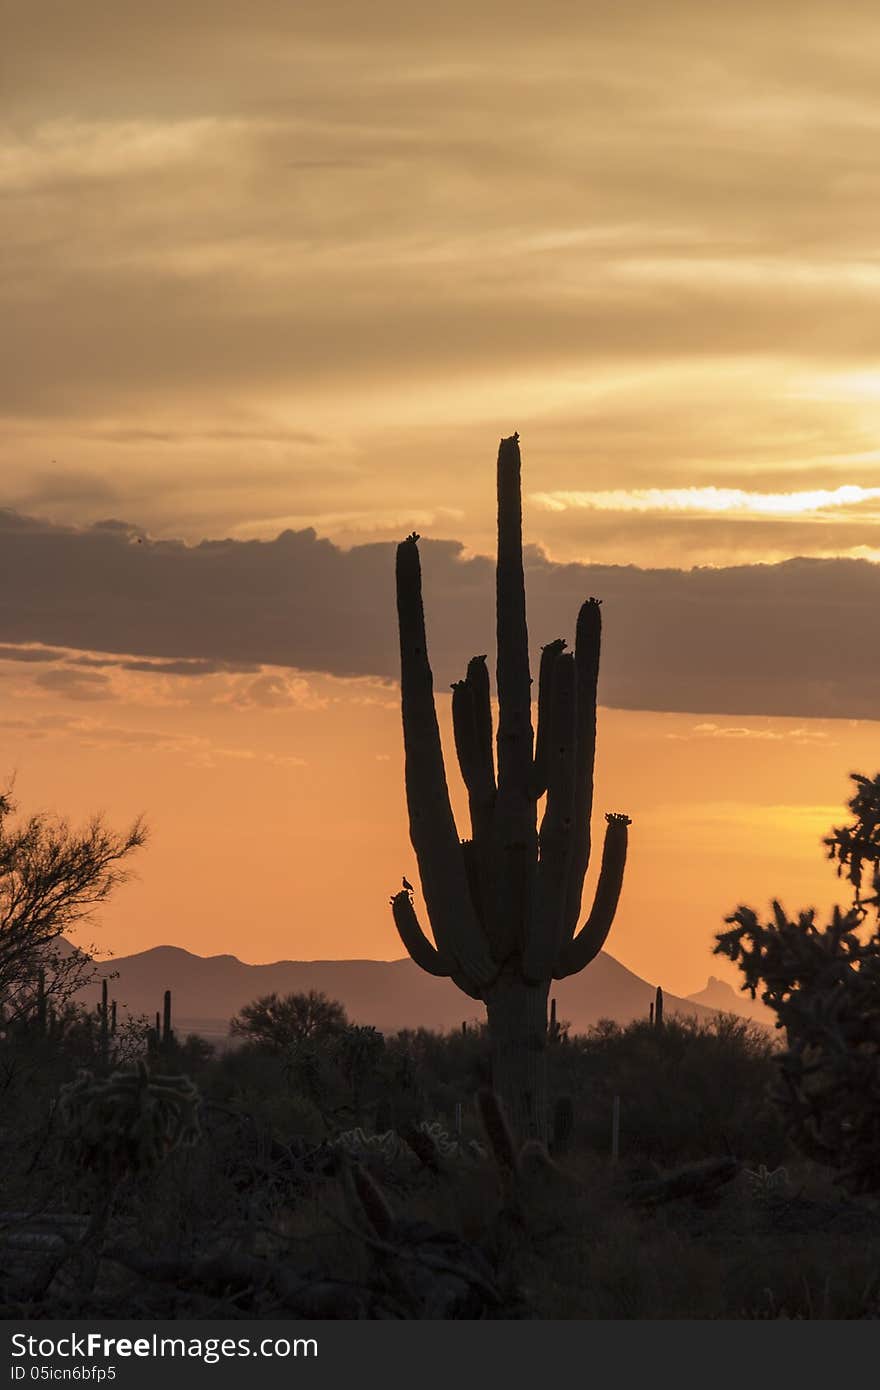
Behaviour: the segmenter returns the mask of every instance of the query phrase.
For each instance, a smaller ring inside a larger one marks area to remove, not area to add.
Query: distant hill
[[[735,991],[730,984],[710,975],[706,988],[686,997],[689,1001],[714,1010],[738,1014],[749,1019],[770,1027],[775,1026],[775,1014],[758,1000],[752,1000],[748,994]]]
[[[450,981],[429,976],[407,958],[393,961],[354,960],[284,961],[258,965],[248,964],[231,955],[203,957],[178,947],[162,946],[95,965],[102,975],[118,974],[109,987],[122,1012],[153,1016],[161,1008],[164,990],[172,989],[174,1022],[178,1032],[197,1032],[215,1041],[227,1034],[229,1020],[245,1004],[261,995],[319,990],[342,1003],[353,1022],[370,1024],[385,1032],[421,1027],[441,1032],[484,1017],[483,1006],[463,995]],[[573,1032],[582,1032],[604,1018],[623,1023],[647,1017],[656,989],[603,951],[586,971],[553,985],[559,1020],[569,1022]],[[665,993],[665,1011],[709,1018],[718,1008],[741,1013],[742,998],[716,980],[724,994],[718,1004],[699,996],[684,999]],[[93,986],[84,996],[91,1003],[97,992]]]

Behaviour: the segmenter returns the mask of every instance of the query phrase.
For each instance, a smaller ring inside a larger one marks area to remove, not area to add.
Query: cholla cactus
[[[527,1220],[529,1208],[538,1194],[548,1197],[560,1184],[570,1182],[548,1153],[546,1145],[536,1139],[528,1139],[519,1144],[511,1128],[500,1097],[492,1089],[482,1088],[477,1095],[478,1108],[499,1182],[504,1211],[520,1225]]]
[[[392,1162],[401,1154],[402,1142],[398,1134],[392,1130],[377,1134],[367,1134],[360,1126],[350,1130],[342,1132],[331,1141],[331,1147],[342,1149],[351,1157],[361,1159],[371,1157],[380,1158],[386,1162]]]
[[[350,1168],[346,1168],[343,1181],[350,1207],[357,1213],[362,1213],[377,1236],[383,1240],[389,1240],[393,1237],[397,1223],[394,1213],[386,1196],[377,1185],[368,1171],[356,1163]]]
[[[422,1121],[418,1127],[431,1141],[441,1157],[456,1157],[459,1153],[461,1147],[457,1139],[452,1139],[439,1121]]]
[[[773,1170],[768,1170],[765,1164],[761,1163],[756,1171],[748,1168],[743,1170],[749,1187],[755,1194],[765,1196],[773,1192],[783,1192],[788,1188],[789,1182],[788,1171],[784,1166],[780,1166]]]
[[[91,1072],[81,1071],[75,1080],[61,1088],[56,1113],[64,1140],[76,1162],[112,1180],[154,1169],[176,1148],[195,1144],[200,1134],[198,1117],[199,1093],[188,1077],[152,1075],[141,1061],[134,1070],[116,1071],[109,1077],[96,1079]]]
[[[469,801],[471,838],[460,842],[451,807],[433,694],[433,679],[427,652],[418,538],[415,532],[397,548],[397,585],[406,789],[410,829],[434,943],[423,933],[407,882],[392,898],[394,922],[412,960],[430,974],[449,978],[470,997],[485,1001],[493,1053],[493,1085],[503,1098],[517,1136],[546,1140],[548,1123],[546,1087],[547,1006],[550,982],[579,972],[599,953],[611,928],[622,884],[627,846],[628,816],[609,814],[595,900],[585,923],[579,927],[582,892],[590,856],[597,689],[601,625],[599,600],[589,598],[578,614],[574,653],[561,638],[543,647],[539,672],[537,736],[533,732],[522,544],[521,465],[518,434],[501,441],[498,458],[497,659],[497,780],[488,671],[484,655],[471,658],[464,679],[453,685],[452,710],[456,750]],[[546,808],[538,829],[537,804],[546,792]]]
[[[331,1147],[343,1150],[352,1158],[363,1161],[373,1157],[390,1164],[404,1157],[410,1157],[412,1149],[396,1131],[391,1130],[381,1133],[367,1134],[361,1127],[339,1133],[331,1142]],[[437,1156],[443,1159],[462,1160],[477,1160],[485,1157],[485,1150],[475,1141],[464,1141],[450,1136],[439,1121],[423,1121],[414,1129],[417,1135],[424,1136]]]
[[[574,1131],[574,1108],[572,1099],[570,1095],[562,1095],[557,1098],[554,1108],[553,1115],[552,1151],[557,1156],[562,1155],[569,1149]]]
[[[422,1121],[418,1126],[418,1130],[430,1140],[440,1158],[454,1161],[481,1159],[486,1158],[486,1150],[475,1140],[464,1141],[460,1136],[451,1137],[440,1121]]]
[[[478,1108],[494,1159],[499,1169],[507,1178],[515,1177],[518,1167],[518,1148],[503,1107],[496,1092],[489,1088],[483,1088],[478,1092],[477,1099]]]

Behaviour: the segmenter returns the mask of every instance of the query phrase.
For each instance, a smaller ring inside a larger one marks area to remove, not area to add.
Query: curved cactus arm
[[[553,676],[556,660],[565,649],[566,643],[564,639],[559,638],[543,647],[539,668],[538,717],[535,750],[533,791],[536,798],[540,797],[548,790],[548,762],[550,750],[551,725],[552,687]]]
[[[419,554],[415,535],[398,545],[396,571],[401,663],[401,687],[405,764],[405,781],[411,840],[417,858],[426,907],[440,954],[453,960],[457,968],[481,986],[492,981],[497,971],[471,902],[455,823],[451,807],[433,693],[433,679],[427,653]]]
[[[425,935],[419,923],[411,897],[407,891],[401,890],[391,898],[392,913],[395,925],[402,942],[411,958],[417,965],[428,973],[436,976],[450,977],[455,967],[433,946]]]
[[[580,609],[577,621],[575,655],[577,694],[577,729],[575,763],[575,796],[571,853],[568,867],[565,910],[564,938],[570,940],[574,936],[580,914],[584,883],[591,852],[591,819],[593,800],[596,735],[597,688],[601,639],[601,613],[599,600],[591,597]]]
[[[572,836],[572,819],[575,795],[576,683],[574,655],[559,652],[554,660],[552,699],[547,745],[547,802],[540,829],[536,911],[530,924],[523,960],[523,972],[528,981],[546,980],[550,975],[562,943],[567,882],[566,873]]]
[[[498,807],[502,844],[526,843],[535,832],[532,791],[533,735],[531,716],[531,696],[522,545],[521,461],[517,433],[500,442],[497,464],[498,515],[497,594],[497,685],[499,705],[498,746]]]
[[[553,973],[553,978],[561,979],[578,972],[591,962],[603,947],[613,922],[622,886],[625,866],[630,818],[624,815],[609,814],[599,878],[593,908],[587,921],[573,940],[564,944],[559,954]]]
[[[457,988],[470,997],[476,1000],[484,1000],[485,996],[483,989],[465,975],[461,974],[457,972],[453,972],[450,977],[453,983]]]

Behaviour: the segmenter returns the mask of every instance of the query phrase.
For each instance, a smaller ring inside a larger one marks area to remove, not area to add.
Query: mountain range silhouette
[[[406,958],[395,960],[284,960],[263,964],[248,964],[229,954],[204,957],[175,946],[163,945],[130,955],[94,963],[101,976],[110,975],[110,993],[118,1002],[121,1013],[154,1015],[161,1007],[164,990],[173,990],[174,1027],[179,1036],[192,1031],[217,1043],[227,1037],[229,1020],[247,1003],[261,995],[319,990],[342,1003],[353,1022],[372,1025],[384,1032],[422,1027],[443,1032],[486,1017],[482,1004],[465,998],[448,980],[427,975]],[[603,950],[586,972],[556,983],[553,989],[560,1021],[570,1023],[572,1032],[581,1032],[605,1018],[622,1024],[647,1017],[657,984],[646,982]],[[664,991],[666,1016],[680,1013],[707,1019],[719,1012],[735,1013],[769,1024],[773,1015],[724,982],[711,976],[705,989],[685,999]],[[92,1004],[99,995],[100,981],[81,993],[82,1002]]]

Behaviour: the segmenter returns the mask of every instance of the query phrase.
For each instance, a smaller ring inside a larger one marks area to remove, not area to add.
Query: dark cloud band
[[[3,512],[0,516],[0,641],[122,655],[127,669],[147,668],[182,675],[274,665],[346,676],[398,676],[391,542],[343,549],[307,530],[284,532],[272,541],[204,541],[198,545],[144,539],[134,526],[96,526],[78,531]],[[686,570],[553,563],[536,548],[527,552],[529,624],[534,649],[560,634],[572,636],[578,605],[592,593],[604,599],[603,703],[621,708],[824,717],[877,718],[880,650],[868,640],[880,603],[880,565],[860,560],[792,560],[781,564]],[[430,654],[438,689],[460,676],[470,655],[490,649],[494,626],[492,562],[485,557],[465,558],[459,542],[422,540]],[[34,645],[16,659],[50,659]]]

